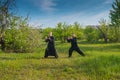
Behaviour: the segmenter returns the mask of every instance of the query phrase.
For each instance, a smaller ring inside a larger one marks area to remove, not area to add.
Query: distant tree
[[[101,33],[105,43],[109,42],[108,41],[108,34],[109,26],[106,21],[105,19],[102,19],[99,21],[100,25],[98,26],[96,26]]]
[[[86,28],[84,30],[85,39],[90,42],[93,42],[98,41],[99,37],[99,32],[95,26],[86,26]]]
[[[62,22],[58,23],[57,25],[54,29],[55,34],[56,38],[62,42],[66,42],[67,37],[69,37],[73,34],[71,33],[75,33],[77,36],[77,38],[81,39],[83,36],[83,30],[80,24],[76,22],[72,25],[71,24],[69,25],[65,23],[60,23]]]
[[[54,34],[56,38],[62,42],[63,42],[63,25],[60,21],[55,28],[54,32],[55,31],[54,33],[56,34]]]
[[[4,36],[6,28],[9,24],[9,19],[12,13],[13,13],[11,9],[13,9],[15,5],[15,0],[0,0],[0,30],[1,28],[0,37],[1,48],[4,52],[5,46],[5,41]]]
[[[116,41],[120,41],[120,0],[115,0],[112,5],[112,8],[114,9],[110,10],[110,12],[111,24],[113,28],[111,28],[115,31],[113,31],[114,33],[112,34],[115,34],[114,37]]]
[[[66,40],[67,35],[68,37],[67,33],[68,35],[68,30],[69,26],[65,23],[60,23],[62,22],[58,23],[56,27],[55,28],[55,35],[58,39],[59,40],[62,42],[65,42]]]
[[[77,22],[75,22],[73,26],[73,34],[74,32],[77,36],[77,38],[82,39],[83,39],[84,33],[84,32],[81,25]]]
[[[42,30],[42,36],[43,34],[42,38],[45,39],[45,37],[47,37],[49,32],[53,31],[53,28],[49,27],[46,28]],[[54,35],[54,32],[53,33]]]
[[[63,23],[62,28],[63,26],[62,32],[63,30],[62,37],[62,42],[65,42],[67,37],[68,37],[68,30],[70,33],[69,29],[69,25],[68,25],[65,23]]]
[[[9,28],[8,26],[5,32],[5,38],[4,36],[5,41],[5,45],[6,43],[5,47],[5,51],[10,52],[33,52],[38,48],[40,47],[41,43],[41,32],[40,34],[39,29],[35,29],[30,27],[28,24],[28,18],[25,18],[13,16],[10,20],[11,20],[9,26]]]

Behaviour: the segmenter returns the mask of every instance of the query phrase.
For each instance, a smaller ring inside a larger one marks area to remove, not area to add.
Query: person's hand
[[[71,37],[66,38],[69,40],[70,38]]]

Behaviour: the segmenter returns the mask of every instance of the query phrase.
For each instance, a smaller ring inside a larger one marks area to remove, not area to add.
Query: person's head
[[[50,31],[49,36],[52,36],[52,32],[51,33]]]
[[[72,37],[76,37],[75,32],[74,34],[73,32]]]

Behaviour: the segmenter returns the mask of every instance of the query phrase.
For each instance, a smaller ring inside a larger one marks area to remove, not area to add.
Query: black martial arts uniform
[[[47,58],[49,56],[55,56],[55,58],[59,58],[58,57],[55,47],[54,42],[54,38],[55,37],[51,36],[49,37],[44,41],[48,42],[47,48],[46,48],[44,57]]]
[[[73,56],[72,55],[73,50],[77,51],[80,55],[85,56],[85,55],[79,48],[77,44],[77,40],[76,37],[74,37],[70,39],[67,39],[68,42],[71,42],[71,46],[69,50],[69,57]]]

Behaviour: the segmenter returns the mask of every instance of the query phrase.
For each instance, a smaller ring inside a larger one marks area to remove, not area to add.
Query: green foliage
[[[73,34],[74,32],[77,36],[77,38],[82,39],[84,39],[84,32],[81,25],[77,22],[75,22],[73,26]]]
[[[43,29],[43,37],[44,39],[46,35],[47,36],[50,31],[53,31],[53,35],[54,35],[56,40],[60,40],[61,42],[65,42],[67,37],[73,36],[72,35],[72,33],[75,33],[77,36],[77,38],[81,39],[85,38],[83,37],[84,35],[83,31],[84,31],[79,23],[75,22],[74,25],[68,25],[65,23],[58,23],[56,27],[54,28],[48,28],[50,27]]]
[[[58,23],[55,29],[54,30],[54,34],[57,39],[57,40],[61,40],[62,42],[63,32],[63,27],[62,23]]]
[[[115,0],[113,4],[112,3],[112,8],[114,9],[110,10],[110,12],[111,24],[114,29],[114,31],[113,31],[115,35],[113,35],[115,40],[118,41],[120,41],[120,36],[119,38],[120,34],[120,0]]]
[[[35,51],[36,48],[40,47],[41,40],[41,36],[39,31],[37,29],[33,29],[28,26],[27,23],[26,19],[23,20],[23,19],[19,17],[15,17],[11,20],[11,24],[5,33],[5,37],[6,49],[7,52],[12,52],[10,51],[17,52],[31,52]]]
[[[116,39],[117,36],[116,35],[115,28],[112,26],[111,25],[109,29],[109,33],[108,37],[111,43],[112,42],[117,42]]]
[[[48,37],[48,33],[54,30],[53,29],[53,28],[48,27],[48,28],[43,29],[42,32],[43,40],[47,35]],[[54,32],[53,31],[53,33],[54,33]]]
[[[101,19],[99,22],[100,25],[98,26],[97,27],[101,34],[102,39],[104,39],[104,42],[107,43],[108,41],[108,36],[110,36],[109,33],[110,26],[108,25],[105,19]]]
[[[62,42],[65,42],[67,37],[73,32],[70,30],[73,30],[69,28],[71,28],[71,25],[67,25],[66,23],[58,23],[55,29],[54,28],[56,38]]]
[[[94,42],[99,40],[99,32],[95,27],[91,26],[87,26],[84,30],[85,38],[87,41]]]

